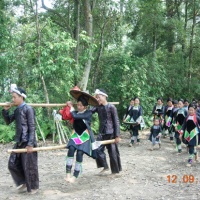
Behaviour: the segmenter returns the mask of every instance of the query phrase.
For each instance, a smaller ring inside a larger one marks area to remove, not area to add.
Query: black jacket
[[[8,125],[14,121],[15,121],[16,128],[15,141],[19,144],[26,142],[28,146],[34,146],[36,145],[35,130],[35,113],[34,109],[30,106],[26,104],[25,103],[22,107],[18,107],[15,109],[13,114],[9,115],[9,111],[3,109],[2,112],[3,117],[7,125]]]
[[[100,124],[99,129],[99,133],[104,134],[113,134],[115,138],[116,137],[120,136],[120,127],[118,115],[117,110],[115,106],[111,104],[107,104],[106,106],[101,105],[92,109],[92,113],[93,113],[97,112],[98,114]]]

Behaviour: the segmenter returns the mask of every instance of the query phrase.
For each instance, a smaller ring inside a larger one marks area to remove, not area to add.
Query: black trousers
[[[195,148],[196,147],[192,145],[188,145],[189,150],[189,154],[193,154],[196,155]]]
[[[84,152],[79,150],[77,150],[76,157],[76,161],[78,162],[82,162],[83,160],[83,156]],[[74,157],[74,156],[76,149],[74,146],[70,146],[68,151],[68,155],[66,156],[70,157]]]
[[[116,143],[112,143],[114,144],[102,145],[97,149],[96,154],[96,159],[97,167],[99,168],[101,167],[108,168],[108,165],[105,152],[105,148],[107,148],[110,160],[110,164],[111,172],[114,173],[118,173],[122,170],[120,156],[117,144]],[[103,135],[99,135],[97,139],[98,140],[109,140],[114,138],[115,137],[111,134],[107,134]]]
[[[137,126],[131,126],[132,134],[132,136],[138,136],[139,134],[140,125],[135,125]]]
[[[10,156],[8,164],[8,168],[15,183],[18,186],[22,184],[26,184],[28,193],[29,192],[31,192],[31,189],[38,189],[39,187],[39,178],[38,169],[37,152],[32,152],[34,153],[12,153]],[[23,144],[20,146],[15,145],[14,148],[25,148],[27,144]]]

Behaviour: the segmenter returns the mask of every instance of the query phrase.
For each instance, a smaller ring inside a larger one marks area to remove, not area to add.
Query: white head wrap
[[[108,95],[107,94],[103,92],[98,89],[96,89],[95,92],[96,95],[102,95],[108,97]]]
[[[27,97],[26,94],[20,92],[18,89],[16,84],[11,84],[11,87],[10,92],[14,92],[21,96],[25,98]]]

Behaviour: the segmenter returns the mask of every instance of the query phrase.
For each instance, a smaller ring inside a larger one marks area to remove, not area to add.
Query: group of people
[[[104,89],[96,89],[94,96],[82,91],[77,87],[70,90],[70,94],[77,100],[77,110],[75,110],[71,100],[67,102],[65,107],[60,112],[63,120],[69,120],[73,125],[73,130],[69,141],[66,147],[68,151],[66,159],[66,182],[74,183],[79,176],[82,170],[83,154],[95,159],[98,168],[103,168],[99,173],[103,173],[109,170],[109,166],[106,157],[105,148],[107,148],[110,161],[111,174],[117,174],[122,170],[118,143],[120,139],[120,124],[116,107],[107,101],[108,95]],[[15,183],[19,191],[26,191],[31,194],[35,194],[39,188],[39,181],[37,153],[32,150],[37,146],[35,131],[35,112],[33,108],[26,104],[25,100],[27,96],[25,90],[14,85],[10,91],[12,94],[12,102],[16,108],[13,114],[9,114],[10,105],[4,107],[2,114],[7,125],[15,121],[16,127],[15,142],[14,149],[19,149],[26,148],[28,153],[12,153],[9,159],[8,168]],[[167,98],[167,105],[163,105],[163,98],[158,98],[152,112],[153,116],[153,125],[150,129],[150,134],[149,139],[152,143],[152,151],[157,143],[161,148],[161,136],[165,137],[168,133],[171,142],[175,140],[178,153],[182,153],[182,142],[186,145],[189,153],[189,157],[187,165],[191,166],[193,159],[198,157],[196,147],[200,142],[199,136],[200,122],[200,103],[194,99],[191,103],[183,99],[175,100],[171,98]],[[130,100],[130,104],[122,121],[130,126],[131,136],[131,140],[129,146],[140,143],[139,130],[144,127],[144,120],[142,116],[142,108],[139,97],[136,97]],[[91,120],[94,113],[98,113],[99,123],[99,135],[95,138],[91,128]],[[95,143],[98,141],[110,141],[114,142],[96,147]],[[72,167],[75,161],[74,172],[72,174]],[[88,105],[93,106],[88,110]]]
[[[104,89],[97,89],[95,92],[95,97],[85,92],[82,92],[77,86],[70,91],[70,93],[77,101],[77,110],[75,110],[71,101],[68,101],[65,108],[60,111],[63,120],[69,120],[73,125],[73,129],[70,140],[66,146],[68,150],[66,161],[66,181],[72,183],[79,177],[82,168],[83,156],[85,154],[95,159],[98,168],[103,168],[99,173],[103,173],[109,170],[109,166],[106,157],[105,148],[107,148],[110,160],[111,175],[117,174],[122,170],[119,150],[118,149],[118,143],[120,139],[120,125],[116,107],[108,102],[107,99],[108,95]],[[19,192],[27,191],[30,194],[35,194],[39,188],[39,180],[37,154],[38,153],[33,151],[33,148],[37,146],[35,134],[36,127],[35,126],[35,113],[33,108],[26,104],[25,100],[27,96],[25,90],[14,85],[10,91],[12,94],[12,102],[17,108],[15,109],[13,114],[9,114],[10,105],[4,107],[2,114],[7,125],[15,121],[16,127],[15,142],[14,149],[19,149],[26,148],[28,153],[11,153],[8,164],[8,168]],[[97,141],[112,140],[113,142],[105,145],[101,145],[97,148],[95,144],[95,138],[90,126],[93,113],[98,113],[99,121],[100,125]],[[73,174],[72,173],[72,167],[74,163],[74,158],[76,155],[76,159]],[[92,105],[92,109],[88,109],[88,105]]]
[[[199,132],[200,134],[200,100],[193,99],[191,103],[187,100],[181,99],[177,100],[170,98],[167,99],[166,105],[165,106],[161,97],[157,98],[157,102],[154,106],[152,111],[153,119],[153,124],[150,130],[150,134],[149,139],[152,143],[152,147],[151,149],[152,151],[157,143],[161,148],[161,136],[165,137],[169,135],[170,140],[172,143],[176,142],[176,148],[179,154],[182,152],[182,143],[186,145],[187,149],[188,149],[189,155],[187,166],[191,166],[193,159],[197,160],[198,156],[196,148],[200,142]],[[131,133],[131,140],[129,146],[131,146],[135,143],[138,144],[139,140],[139,129],[141,129],[142,119],[143,121],[142,112],[142,108],[138,97],[134,97],[136,98],[131,99],[130,104],[127,108],[123,121],[125,124],[129,124]]]

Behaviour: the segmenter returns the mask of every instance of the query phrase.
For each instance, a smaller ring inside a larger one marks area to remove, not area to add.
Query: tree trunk
[[[79,36],[80,30],[80,0],[75,0],[74,3],[74,20],[75,24],[74,33],[74,37],[77,42],[74,54],[75,62],[76,62],[76,66],[75,66],[78,71],[79,67],[79,48],[80,40]],[[76,75],[74,75],[74,80],[75,84],[73,85],[76,85],[78,79]]]
[[[41,64],[40,56],[41,57],[40,47],[41,43],[41,38],[40,27],[38,15],[38,4],[36,0],[36,23],[37,39],[37,64],[39,68]],[[46,101],[47,104],[49,104],[49,97],[48,92],[47,90],[45,81],[43,76],[40,72],[40,76],[42,83],[43,87]],[[49,119],[51,115],[50,113],[50,109],[48,107],[48,115]]]
[[[190,95],[191,89],[191,84],[192,74],[193,62],[192,64],[193,58],[193,45],[195,33],[196,17],[196,0],[193,0],[192,5],[193,6],[192,27],[190,39],[189,55],[189,61],[188,76],[188,91]]]
[[[168,23],[166,29],[168,37],[167,38],[167,48],[169,53],[174,53],[175,39],[174,28],[175,30],[173,22],[171,21],[174,17],[175,14],[174,9],[175,9],[174,7],[173,0],[166,0],[166,7],[167,17]]]
[[[184,17],[185,15],[184,24],[184,33],[186,34],[183,34],[182,39],[182,46],[183,62],[183,69],[187,69],[187,65],[186,62],[187,58],[186,45],[186,35],[187,29],[188,13],[188,1],[186,0],[185,3],[185,10]],[[187,74],[184,75],[187,76]]]
[[[93,31],[93,19],[91,7],[90,2],[90,0],[83,0],[84,13],[85,19],[85,28],[88,35],[90,39],[90,43],[92,43]],[[79,83],[79,85],[82,90],[86,90],[88,82],[90,72],[91,68],[91,65],[92,51],[93,50],[89,49],[89,53],[87,62],[85,63],[85,67],[82,79]]]

